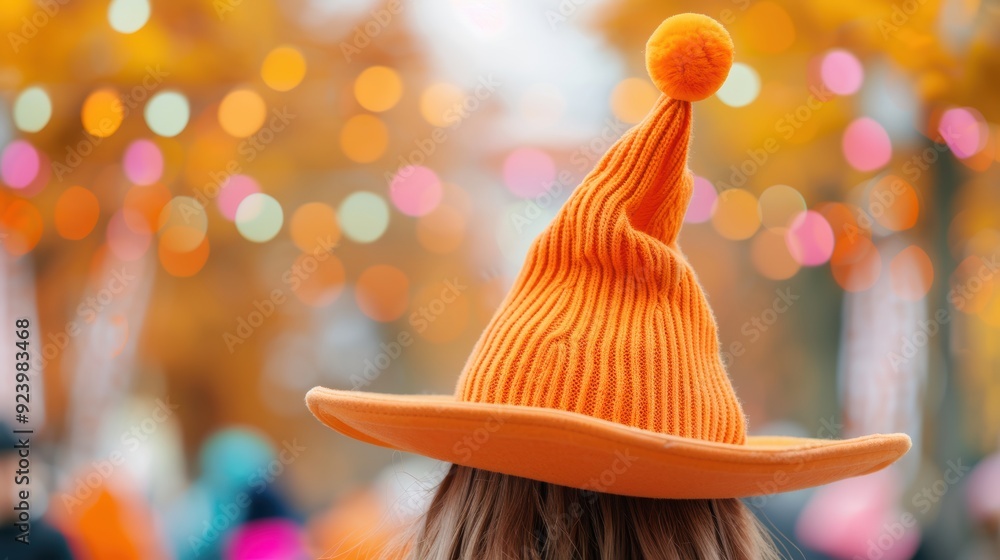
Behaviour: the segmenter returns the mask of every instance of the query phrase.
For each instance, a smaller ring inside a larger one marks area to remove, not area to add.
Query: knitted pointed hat
[[[405,396],[314,388],[305,398],[310,411],[327,426],[362,441],[468,466],[579,488],[625,495],[674,499],[740,497],[804,488],[879,470],[902,456],[911,445],[905,434],[873,435],[844,441],[747,435],[744,414],[720,358],[716,323],[696,276],[676,244],[692,188],[692,175],[686,167],[693,102],[708,97],[722,85],[733,62],[733,45],[726,30],[706,15],[684,14],[665,19],[647,43],[647,69],[663,94],[647,117],[614,144],[531,247],[520,275],[477,343],[451,396]]]

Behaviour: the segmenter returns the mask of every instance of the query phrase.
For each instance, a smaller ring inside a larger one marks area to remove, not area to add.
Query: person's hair
[[[576,489],[458,465],[452,467],[440,485],[426,513],[417,526],[403,554],[410,560],[578,560],[674,560],[777,560],[781,558],[767,531],[739,499],[672,500],[631,497]]]

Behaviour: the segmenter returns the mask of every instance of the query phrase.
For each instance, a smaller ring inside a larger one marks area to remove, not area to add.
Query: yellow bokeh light
[[[761,0],[748,7],[743,17],[743,22],[748,44],[763,53],[776,54],[785,51],[793,45],[796,37],[794,22],[786,10],[774,2],[767,0]]]
[[[382,66],[372,66],[363,71],[356,79],[354,85],[354,94],[359,104],[366,109],[375,112],[380,112],[388,110],[397,104],[402,96],[403,86],[401,78],[395,70]]]
[[[747,239],[755,233],[760,225],[757,201],[753,194],[743,189],[729,189],[722,192],[716,200],[712,218],[712,225],[722,237],[732,240],[740,240]]]
[[[806,202],[802,195],[794,188],[786,185],[774,185],[765,190],[761,195],[758,204],[759,213],[762,225],[768,229],[784,231],[795,217],[806,210]]]
[[[641,121],[653,106],[661,93],[647,80],[638,78],[627,78],[618,84],[612,92],[610,101],[612,111],[617,118],[626,123],[633,124]]]
[[[763,229],[753,238],[751,246],[751,259],[758,272],[763,276],[773,280],[783,280],[793,276],[800,270],[800,265],[791,254],[788,249],[784,234],[770,229]]]
[[[91,93],[84,102],[81,112],[81,118],[84,129],[90,135],[102,138],[112,135],[120,126],[124,117],[124,107],[117,91],[112,88],[102,88]]]
[[[307,66],[305,59],[299,50],[290,46],[281,46],[274,49],[267,55],[262,64],[261,73],[262,79],[268,86],[277,91],[288,91],[299,85],[305,76]]]
[[[220,126],[229,134],[235,137],[241,138],[250,136],[260,129],[266,119],[267,107],[261,96],[254,91],[247,89],[238,89],[231,92],[224,97],[219,106],[218,115]]]
[[[181,252],[173,249],[167,239],[161,237],[158,247],[158,256],[161,264],[166,271],[173,276],[184,278],[194,276],[205,266],[210,254],[210,242],[206,236],[197,247],[191,251]]]
[[[447,83],[438,83],[430,86],[422,92],[419,103],[421,115],[430,124],[440,127],[450,126],[461,120],[462,107],[465,97],[464,91],[457,86]]]
[[[372,115],[362,114],[350,118],[343,126],[340,136],[340,145],[346,155],[352,160],[359,163],[369,163],[376,160],[385,152],[388,142],[388,129],[380,119]]]
[[[300,206],[293,214],[290,225],[290,234],[293,241],[298,248],[305,253],[314,254],[318,251],[322,252],[331,249],[340,240],[340,232],[335,209],[326,204],[318,202],[312,202]]]

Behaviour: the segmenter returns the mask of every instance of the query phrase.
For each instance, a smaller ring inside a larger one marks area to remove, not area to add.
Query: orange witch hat
[[[626,495],[674,499],[740,497],[805,488],[876,471],[895,461],[911,447],[905,434],[873,435],[843,441],[747,435],[743,411],[720,359],[716,322],[697,279],[676,242],[692,189],[692,174],[686,167],[693,102],[708,97],[722,85],[733,62],[733,45],[724,27],[704,15],[682,14],[666,19],[647,42],[647,69],[663,94],[645,120],[627,132],[602,159],[530,248],[523,270],[476,345],[451,396],[404,396],[313,388],[305,399],[316,418],[343,434],[367,442],[460,464],[577,488]]]

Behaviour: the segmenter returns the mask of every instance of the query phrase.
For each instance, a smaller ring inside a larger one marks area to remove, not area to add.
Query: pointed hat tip
[[[724,27],[714,19],[700,14],[686,13],[669,17],[660,24],[647,42],[646,55],[647,69],[652,80],[661,91],[674,99],[686,101],[697,101],[707,98],[717,91],[726,79],[733,62],[734,50],[732,39]]]

